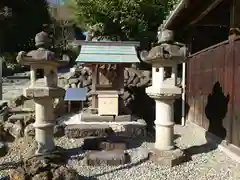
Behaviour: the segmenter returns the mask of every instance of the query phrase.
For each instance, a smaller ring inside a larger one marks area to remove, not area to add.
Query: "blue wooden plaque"
[[[86,101],[87,95],[87,88],[70,88],[66,89],[66,91],[64,99],[66,101]]]

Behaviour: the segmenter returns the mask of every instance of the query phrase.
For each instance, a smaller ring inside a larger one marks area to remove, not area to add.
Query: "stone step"
[[[8,119],[8,121],[12,123],[17,123],[15,122],[19,121],[25,124],[26,125],[30,123],[33,123],[34,122],[34,118],[33,115],[26,113],[22,114],[24,113],[20,114],[15,114],[11,115]]]
[[[130,115],[119,115],[121,116],[116,116],[114,121],[117,122],[127,122],[132,121],[132,116]]]
[[[84,122],[128,122],[133,121],[133,119],[131,115],[124,115],[116,116],[114,119],[114,116],[110,116],[106,115],[102,116],[89,114],[87,113],[83,113],[81,116],[81,120]]]
[[[81,121],[86,122],[112,122],[114,121],[114,117],[112,116],[104,116],[92,115],[87,113],[83,113],[82,115],[81,113]]]
[[[65,128],[65,135],[70,138],[81,138],[93,136],[98,137],[103,137],[107,136],[111,134],[112,135],[130,137],[145,137],[146,135],[146,125],[145,123],[137,122],[117,122],[119,123],[111,122],[91,122],[93,123],[87,122],[78,122],[80,123],[68,124]]]
[[[123,150],[127,149],[127,144],[124,142],[114,142],[104,141],[99,144],[99,149],[108,151],[113,150]]]
[[[18,114],[35,113],[34,112],[34,110],[30,108],[14,107],[16,108],[13,108],[9,109],[9,113]]]
[[[123,165],[131,162],[131,158],[129,154],[124,152],[125,151],[118,150],[114,150],[112,151],[90,151],[86,156],[86,161],[87,165],[92,166],[108,165],[112,166]]]
[[[127,148],[128,142],[125,137],[113,137],[109,136],[111,137],[94,137],[86,138],[84,139],[83,148],[85,150],[103,150],[107,151],[114,150],[126,150]]]
[[[11,76],[7,76],[7,79],[15,80],[26,79],[30,79],[30,76],[24,76],[15,75]]]
[[[13,114],[15,115],[11,115],[8,119],[8,121],[9,121],[13,123],[14,123],[19,120],[23,122],[25,117],[25,115],[23,114]]]
[[[103,137],[108,136],[108,135],[113,133],[112,128],[108,126],[110,125],[100,124],[70,124],[65,127],[65,135],[69,138],[81,138],[94,136],[99,137]]]
[[[174,166],[178,165],[188,160],[189,157],[186,155],[184,151],[178,148],[175,148],[175,149],[168,151],[161,151],[156,149],[152,149],[149,153],[149,157],[150,161],[151,161],[162,166],[164,166],[168,168],[170,168]]]

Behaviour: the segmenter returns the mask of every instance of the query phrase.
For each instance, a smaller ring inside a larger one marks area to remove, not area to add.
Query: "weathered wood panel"
[[[187,119],[199,125],[209,131],[235,145],[240,147],[240,40],[238,39],[232,42],[226,41],[208,48],[191,56],[187,64],[187,84],[186,89],[187,97],[187,101],[189,108]]]
[[[233,113],[232,117],[233,121],[232,128],[232,143],[239,147],[240,147],[240,58],[240,41],[236,41],[234,45],[234,60],[233,75],[234,73],[233,80]]]

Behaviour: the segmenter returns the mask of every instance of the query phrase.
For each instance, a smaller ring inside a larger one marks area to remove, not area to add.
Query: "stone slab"
[[[26,113],[34,113],[35,110],[34,110],[30,108],[14,107],[16,108],[13,108],[9,109],[9,113],[19,114]]]
[[[106,141],[107,138],[105,137],[87,137],[89,138],[85,138],[83,144],[82,148],[85,150],[100,150],[99,147],[99,146],[102,141]]]
[[[93,136],[102,137],[108,136],[109,134],[113,133],[111,128],[107,125],[101,124],[103,125],[97,124],[70,124],[72,125],[67,125],[65,128],[65,135],[69,138],[80,138]]]
[[[31,123],[34,123],[35,119],[34,114],[24,113],[20,113],[22,114],[14,114],[9,117],[8,116],[8,121],[12,123],[17,123],[15,122],[19,121],[25,125],[27,125]]]
[[[104,141],[99,144],[99,148],[102,150],[110,151],[111,150],[123,150],[127,149],[127,144],[124,142],[114,142]]]
[[[162,166],[168,167],[172,167],[180,164],[186,161],[188,158],[185,153],[181,149],[177,148],[174,149],[169,151],[161,151],[156,149],[152,149],[149,154],[149,159],[157,164],[161,165]]]
[[[114,150],[123,150],[127,149],[127,141],[125,137],[115,137],[109,136],[111,137],[93,137],[85,138],[84,141],[82,148],[85,150],[103,150],[107,151]]]
[[[84,127],[90,126],[94,126],[99,127],[106,126],[110,127],[109,130],[113,135],[120,136],[131,137],[129,138],[136,137],[145,137],[146,135],[146,123],[138,122],[117,122],[119,123],[113,122],[84,122],[80,121],[77,119],[76,118],[76,122],[75,119],[72,122],[68,121],[64,124],[66,124],[70,127],[71,126],[73,126],[73,128],[79,126],[79,128],[83,129],[87,129]],[[84,135],[84,137],[88,137],[86,136]],[[78,129],[77,127],[76,129]]]
[[[8,118],[8,120],[9,122],[14,123],[18,121],[19,121],[23,122],[26,114],[25,115],[23,114],[14,114],[12,115]]]
[[[124,125],[123,128],[125,130],[119,131],[118,130],[115,134],[118,136],[123,136],[135,138],[136,137],[146,137],[147,133],[146,132],[146,125],[132,124],[127,124],[129,125]]]
[[[121,116],[116,116],[114,121],[117,122],[128,122],[132,121],[132,116],[130,115],[119,115]]]
[[[116,116],[114,119],[114,116],[107,115],[103,115],[101,116],[88,113],[83,113],[81,116],[81,120],[85,122],[129,122],[133,120],[132,116],[130,115],[122,115]]]
[[[114,121],[114,117],[112,116],[103,116],[93,115],[85,113],[84,112],[81,116],[81,120],[85,122],[112,122]]]
[[[112,166],[117,165],[121,165],[129,163],[131,160],[130,156],[129,154],[119,150],[116,150],[112,151],[92,151],[88,153],[86,157],[86,161],[87,165],[92,166],[108,165]]]
[[[110,136],[105,140],[107,141],[103,141],[100,145],[100,148],[107,150],[114,150],[112,149],[124,150],[128,148],[128,142],[132,139],[127,138],[129,137],[121,136],[112,135]]]
[[[65,93],[65,89],[57,87],[58,88],[46,87],[30,87],[23,90],[25,91],[23,93],[25,97],[29,98],[33,98],[48,97],[55,98],[64,97]]]

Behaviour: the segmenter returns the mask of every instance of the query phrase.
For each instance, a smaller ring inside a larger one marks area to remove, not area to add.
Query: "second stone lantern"
[[[65,61],[57,60],[54,52],[47,49],[50,47],[50,39],[47,33],[42,31],[36,35],[35,40],[36,50],[33,50],[27,53],[22,51],[18,53],[17,59],[18,63],[25,65],[29,65],[31,68],[30,74],[31,82],[30,87],[24,89],[24,96],[30,99],[34,99],[35,104],[35,108],[36,118],[34,125],[35,129],[35,139],[38,144],[38,148],[36,154],[43,154],[53,152],[55,148],[53,137],[53,130],[55,123],[53,100],[57,98],[63,98],[65,94],[65,90],[61,88],[57,87],[57,67],[58,67],[67,63]],[[44,84],[40,84],[36,83],[36,71],[40,69],[44,71]]]
[[[176,98],[180,96],[182,92],[181,88],[177,86],[177,66],[186,60],[187,50],[185,46],[179,43],[173,41],[173,32],[166,29],[162,29],[158,35],[158,44],[154,47],[148,52],[145,51],[141,53],[141,59],[147,63],[152,64],[152,86],[147,88],[146,87],[146,92],[149,96],[155,100],[156,108],[156,118],[155,123],[156,127],[156,131],[155,148],[151,156],[154,160],[163,165],[170,166],[170,167],[180,163],[185,157],[183,151],[176,147],[175,148],[173,140],[174,134],[174,107],[173,105]],[[170,73],[170,77],[166,77],[167,68]]]

